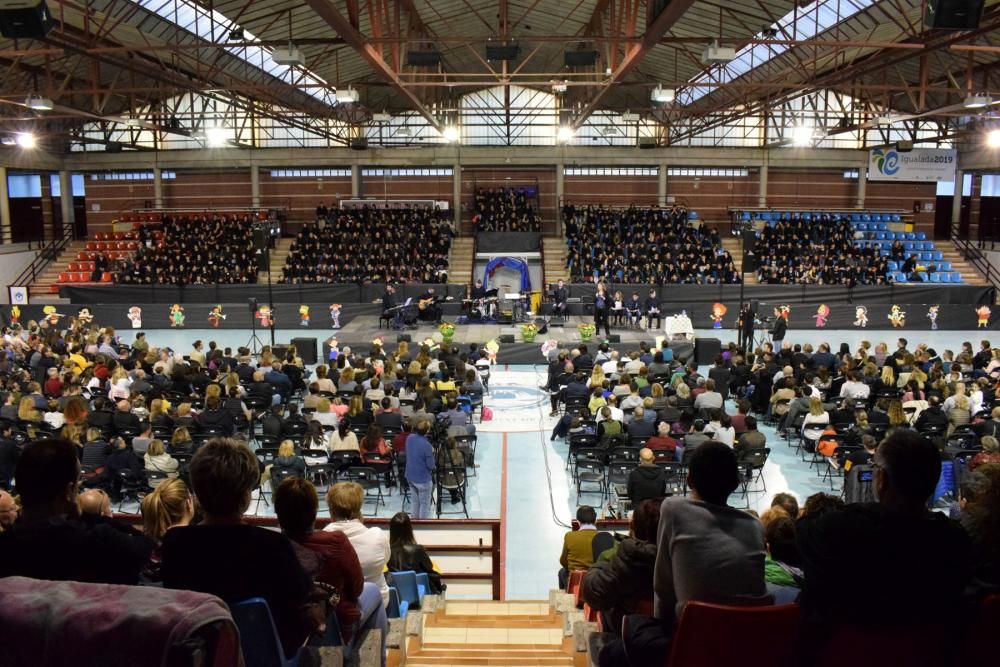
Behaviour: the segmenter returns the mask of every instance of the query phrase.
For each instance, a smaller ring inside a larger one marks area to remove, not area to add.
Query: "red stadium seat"
[[[81,251],[77,253],[77,260],[82,261],[86,260],[87,258],[87,253],[83,251]]]
[[[97,249],[97,243],[93,241],[88,241],[85,246],[87,251],[93,251]]]
[[[743,667],[782,667],[795,665],[797,644],[794,638],[798,637],[802,612],[797,604],[746,607],[711,604],[691,601],[685,606],[672,641],[667,667],[729,667],[736,665]],[[724,628],[726,635],[725,641],[705,641]],[[843,648],[854,656],[854,648],[848,645]]]
[[[105,233],[101,232],[97,232],[94,236],[95,241],[99,241],[104,240],[105,236],[106,237]]]
[[[948,634],[944,623],[929,622],[924,624],[897,630],[878,628],[843,626],[830,628],[827,640],[813,663],[817,667],[831,667],[849,664],[853,667],[884,667],[891,664],[906,665],[949,665],[948,658],[954,646],[947,638]]]
[[[132,225],[132,229],[136,231],[137,231],[140,229],[141,225],[138,223],[133,223]]]
[[[66,283],[70,282],[70,274],[65,272],[60,272],[58,278],[58,282],[62,283]]]
[[[76,271],[80,269],[80,268],[77,262],[72,261],[68,263],[67,269],[70,271]]]
[[[101,278],[101,282],[104,283],[108,283],[112,282],[113,276],[111,272],[103,272]]]
[[[131,242],[126,243],[126,250],[132,252],[136,251],[138,248],[138,243],[134,241],[129,241]]]
[[[77,278],[77,282],[90,282],[91,274],[87,272],[79,272],[76,274]]]
[[[124,233],[122,232],[114,232],[113,237],[114,241],[119,241],[124,239]]]

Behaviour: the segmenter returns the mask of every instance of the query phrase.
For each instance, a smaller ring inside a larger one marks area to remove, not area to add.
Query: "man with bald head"
[[[78,503],[82,517],[104,517],[111,518],[112,516],[110,499],[107,493],[101,489],[89,489],[79,494]]]
[[[664,494],[666,483],[666,475],[664,469],[655,464],[655,457],[653,451],[648,448],[642,448],[639,453],[640,465],[631,471],[627,482],[628,496],[634,508],[644,500],[654,498],[661,498]]]
[[[138,417],[131,412],[131,403],[127,400],[122,400],[117,403],[117,408],[112,419],[112,423],[116,432],[120,434],[124,431],[136,434],[140,432],[140,423]]]
[[[4,532],[12,527],[18,516],[18,510],[16,502],[9,492],[0,490],[0,532]]]

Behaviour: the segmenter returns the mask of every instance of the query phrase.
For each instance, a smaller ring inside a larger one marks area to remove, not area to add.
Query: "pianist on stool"
[[[386,285],[385,292],[383,293],[381,301],[382,305],[382,315],[388,315],[391,309],[398,305],[395,294],[395,288],[391,285]]]
[[[420,319],[435,323],[441,323],[442,310],[438,304],[441,298],[436,295],[433,287],[428,287],[426,292],[419,297],[419,302],[418,307],[420,314]]]
[[[558,317],[565,318],[567,313],[568,290],[565,286],[564,281],[560,278],[552,291],[553,309],[553,315]]]
[[[657,297],[655,290],[650,290],[649,295],[644,302],[644,306],[647,324],[647,329],[653,329],[652,320],[656,319],[656,330],[661,327],[660,303]]]

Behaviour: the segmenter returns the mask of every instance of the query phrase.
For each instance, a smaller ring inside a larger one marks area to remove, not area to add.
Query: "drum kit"
[[[499,300],[497,289],[491,289],[486,291],[486,298],[474,299],[469,298],[463,299],[462,306],[462,312],[467,315],[470,321],[476,321],[483,322],[496,320]]]

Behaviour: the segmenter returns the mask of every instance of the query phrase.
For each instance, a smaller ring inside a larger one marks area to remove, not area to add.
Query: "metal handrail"
[[[950,227],[950,239],[964,259],[974,266],[987,280],[995,288],[1000,289],[1000,270],[996,269],[979,248],[974,245],[966,238],[962,238],[959,224],[952,223]]]
[[[38,275],[46,268],[48,264],[56,259],[75,237],[75,222],[63,222],[60,236],[54,238],[39,250],[37,255],[32,261],[8,286],[29,286],[34,283]]]

